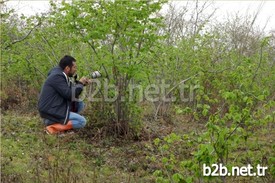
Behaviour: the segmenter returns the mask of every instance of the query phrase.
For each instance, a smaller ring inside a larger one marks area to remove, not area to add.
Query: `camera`
[[[91,73],[91,78],[94,79],[102,77],[102,75],[99,71],[95,71]]]
[[[99,78],[103,76],[102,75],[99,71],[93,71],[90,75],[89,77],[93,79]],[[79,81],[77,80],[78,76],[76,73],[73,77],[74,80],[72,81],[76,82]]]

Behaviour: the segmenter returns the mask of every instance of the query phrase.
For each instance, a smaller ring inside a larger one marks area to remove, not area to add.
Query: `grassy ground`
[[[40,118],[36,115],[25,115],[13,113],[7,113],[2,116],[1,133],[1,149],[2,147],[1,160],[2,167],[1,176],[3,182],[155,182],[152,175],[154,168],[150,167],[146,158],[148,156],[147,141],[138,141],[115,139],[108,137],[104,139],[89,139],[80,131],[73,134],[69,134],[63,137],[47,135],[43,130],[43,126]]]
[[[174,117],[169,123],[160,121],[156,124],[148,122],[147,138],[143,140],[141,139],[135,141],[131,140],[115,139],[110,137],[100,138],[90,138],[81,131],[74,134],[63,137],[47,135],[43,130],[43,126],[40,119],[37,114],[19,114],[15,112],[9,112],[2,115],[1,128],[1,178],[2,182],[85,182],[111,182],[115,183],[128,182],[155,182],[156,178],[153,176],[154,170],[162,169],[163,165],[157,161],[152,162],[149,157],[161,158],[161,154],[154,145],[154,139],[157,137],[162,139],[162,137],[173,132],[180,134],[189,134],[203,128],[204,125],[191,123],[178,117]],[[253,156],[269,157],[274,156],[274,126],[268,128],[263,128],[256,132],[253,138],[258,141],[253,147],[255,150]],[[266,179],[262,178],[256,179],[247,179],[243,178],[237,179],[227,179],[231,182],[267,182],[273,179],[270,176]],[[195,148],[186,144],[182,146],[181,153],[187,158],[191,156],[190,154]],[[158,126],[156,132],[152,132],[153,125]],[[247,149],[240,149],[240,155]]]

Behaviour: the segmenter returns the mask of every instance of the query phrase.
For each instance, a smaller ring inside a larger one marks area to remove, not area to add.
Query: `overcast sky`
[[[245,15],[249,14],[254,15],[261,6],[261,10],[259,16],[255,24],[263,28],[267,24],[265,31],[274,30],[275,28],[275,1],[238,1],[219,1],[214,1],[214,7],[218,8],[216,14],[217,19],[221,21],[231,14],[240,13],[238,14]],[[37,13],[46,12],[49,8],[49,1],[46,0],[42,1],[35,0],[31,1],[19,0],[12,0],[6,3],[8,6],[13,8],[20,14],[22,13],[26,15],[33,15]],[[183,5],[187,3],[187,1],[173,1],[173,3],[178,3],[179,5]]]

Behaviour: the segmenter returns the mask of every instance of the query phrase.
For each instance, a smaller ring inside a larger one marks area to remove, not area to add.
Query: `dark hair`
[[[76,59],[71,56],[67,55],[66,55],[60,60],[59,65],[63,70],[64,70],[66,66],[69,66],[71,68],[73,66],[73,62],[76,62]]]

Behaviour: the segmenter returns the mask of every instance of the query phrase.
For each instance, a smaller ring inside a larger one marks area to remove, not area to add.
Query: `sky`
[[[257,19],[255,24],[262,28],[266,25],[265,31],[275,30],[275,0],[264,1],[258,0],[250,1],[246,0],[242,1],[231,0],[231,1],[214,0],[214,8],[218,8],[215,15],[218,21],[221,21],[231,14],[239,13],[241,15],[254,15],[261,6],[261,10]],[[41,1],[37,0],[28,1],[24,0],[11,0],[6,4],[10,7],[14,8],[19,14],[32,15],[39,13],[46,12],[49,8],[49,1],[45,0]],[[187,3],[187,1],[176,1],[174,0],[173,3],[177,3],[179,6]],[[208,10],[211,11],[211,9]]]

